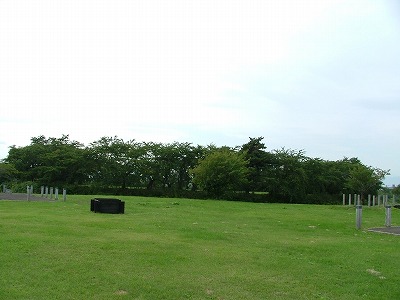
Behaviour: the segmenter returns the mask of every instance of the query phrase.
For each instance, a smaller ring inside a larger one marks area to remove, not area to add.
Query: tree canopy
[[[199,187],[206,191],[209,196],[219,198],[229,191],[241,190],[246,183],[248,170],[246,165],[247,163],[241,154],[226,148],[222,148],[214,151],[208,154],[205,158],[201,159],[196,167],[190,171],[193,176],[193,183],[197,184]]]
[[[29,145],[21,147],[11,146],[8,155],[0,164],[0,179],[2,183],[13,185],[29,183],[35,185],[65,185],[78,193],[100,193],[105,192],[133,194],[219,198],[240,193],[242,199],[259,197],[260,201],[276,201],[296,203],[314,202],[321,203],[340,201],[340,193],[376,194],[382,186],[382,182],[388,171],[365,165],[357,158],[345,158],[335,161],[308,157],[303,150],[297,150],[282,148],[268,151],[262,137],[250,138],[247,143],[236,147],[217,147],[212,144],[204,146],[178,142],[170,143],[140,142],[133,139],[126,141],[118,137],[103,137],[86,146],[76,141],[71,141],[68,135],[64,135],[59,138],[33,137]]]

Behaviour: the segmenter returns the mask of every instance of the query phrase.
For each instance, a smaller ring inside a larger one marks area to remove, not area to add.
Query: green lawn
[[[90,196],[77,196],[69,195],[67,201],[50,202],[0,201],[0,299],[232,299],[400,299],[400,236],[375,233],[355,230],[355,211],[354,207],[243,203],[237,202],[131,197],[118,197],[125,201],[125,215],[90,213]],[[363,208],[363,228],[383,226],[385,220],[383,208]],[[400,210],[392,209],[392,225],[400,225]]]

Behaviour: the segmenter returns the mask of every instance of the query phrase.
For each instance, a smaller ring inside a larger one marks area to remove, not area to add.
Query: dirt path
[[[0,193],[0,200],[22,200],[27,201],[27,194],[25,193]],[[29,199],[31,201],[48,201],[49,199],[35,195],[31,195]]]
[[[368,229],[368,231],[375,232],[384,233],[388,234],[399,235],[400,237],[400,227],[398,226],[394,226],[396,227],[390,227],[374,228]]]

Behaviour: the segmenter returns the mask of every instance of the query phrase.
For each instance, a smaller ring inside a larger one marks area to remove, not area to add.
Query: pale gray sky
[[[26,146],[34,136],[58,137],[68,133],[71,139],[87,144],[107,135],[142,141],[167,142],[177,141],[205,145],[210,144],[234,146],[246,143],[249,137],[264,136],[268,150],[280,148],[304,149],[307,156],[333,160],[349,157],[358,157],[367,165],[391,170],[392,176],[387,177],[386,184],[400,184],[399,148],[400,82],[400,2],[396,0],[287,0],[273,1],[197,0],[141,0],[68,0],[0,0],[0,158],[6,157],[10,145]]]

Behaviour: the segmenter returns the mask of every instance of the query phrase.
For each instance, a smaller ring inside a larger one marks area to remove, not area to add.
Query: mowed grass
[[[118,197],[125,201],[125,214],[102,214],[90,212],[90,196],[77,196],[69,195],[67,201],[50,202],[0,201],[0,299],[381,299],[400,299],[400,236],[367,232],[366,228],[382,226],[385,220],[384,208],[363,208],[363,230],[355,230],[355,207],[248,203],[181,199]],[[400,210],[392,209],[392,225],[400,225]]]

